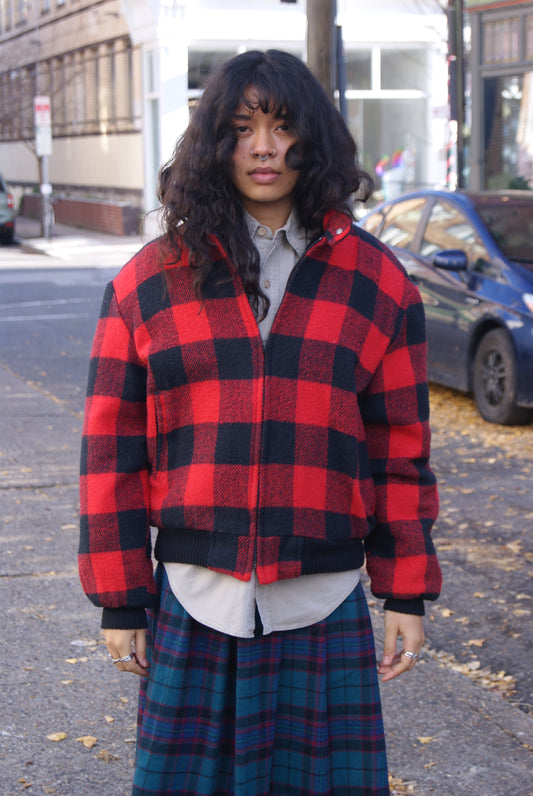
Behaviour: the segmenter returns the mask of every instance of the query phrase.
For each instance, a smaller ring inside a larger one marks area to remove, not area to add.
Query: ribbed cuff
[[[384,610],[389,610],[395,612],[414,615],[423,616],[425,615],[424,599],[419,598],[408,600],[404,600],[391,598],[384,601]]]
[[[146,611],[143,607],[125,608],[104,608],[102,612],[101,629],[142,629],[147,627]]]

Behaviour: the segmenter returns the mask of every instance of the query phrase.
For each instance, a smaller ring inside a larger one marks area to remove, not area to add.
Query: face
[[[251,88],[246,95],[253,105],[252,110],[242,103],[236,110],[232,123],[237,140],[236,148],[233,155],[233,169],[232,180],[244,206],[253,217],[274,231],[284,225],[292,208],[293,195],[298,179],[298,172],[285,166],[285,157],[288,150],[297,140],[284,118],[272,112],[264,113],[258,105],[256,93]]]

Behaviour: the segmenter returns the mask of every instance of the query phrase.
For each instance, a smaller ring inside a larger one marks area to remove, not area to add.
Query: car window
[[[420,248],[420,252],[423,256],[430,257],[438,251],[454,249],[463,250],[467,255],[469,268],[492,279],[499,279],[501,275],[499,267],[491,262],[490,256],[473,225],[469,220],[458,208],[447,202],[437,201],[433,207],[426,226]]]
[[[376,212],[371,214],[361,222],[365,230],[376,236],[384,216],[384,212]]]
[[[399,201],[391,207],[387,215],[384,226],[380,234],[380,239],[390,246],[402,248],[410,248],[412,243],[421,217],[427,201],[423,198],[414,198],[407,200]]]
[[[489,232],[506,257],[512,260],[533,263],[533,202],[525,203],[510,201],[506,203],[502,202],[477,206],[478,212]]]

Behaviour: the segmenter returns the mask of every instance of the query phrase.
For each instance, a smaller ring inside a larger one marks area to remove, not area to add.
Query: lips
[[[278,172],[271,168],[267,167],[263,168],[261,167],[257,167],[249,173],[249,176],[256,182],[260,184],[269,184],[274,181],[280,176],[279,172]]]

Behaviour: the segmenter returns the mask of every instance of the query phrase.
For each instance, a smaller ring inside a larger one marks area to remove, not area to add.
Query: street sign
[[[34,116],[35,132],[36,152],[39,157],[44,157],[52,155],[51,109],[50,96],[36,96],[34,99]]]

